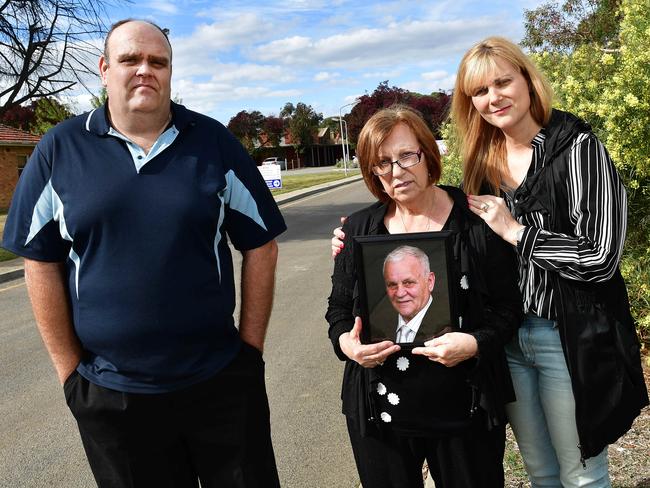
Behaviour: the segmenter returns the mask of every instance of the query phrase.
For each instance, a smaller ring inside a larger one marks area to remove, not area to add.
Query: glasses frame
[[[394,165],[397,164],[400,168],[404,169],[412,167],[420,163],[421,161],[422,150],[418,148],[418,150],[414,152],[407,156],[398,159],[394,161],[390,161],[390,167],[386,172],[379,173],[374,169],[379,167],[378,164],[373,164],[371,167],[371,171],[374,175],[379,176],[383,176],[393,172]],[[410,158],[413,154],[417,156],[417,162],[405,166],[401,161],[406,158]]]

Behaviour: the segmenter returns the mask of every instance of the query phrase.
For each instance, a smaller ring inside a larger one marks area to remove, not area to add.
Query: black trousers
[[[271,441],[269,410],[264,379],[264,365],[260,352],[245,343],[238,356],[223,370],[209,380],[177,392],[161,394],[137,394],[118,392],[91,383],[75,372],[65,383],[64,390],[69,407],[77,421],[83,444],[95,479],[100,488],[198,488],[200,479],[201,488],[280,487]]]
[[[476,422],[474,427],[454,434],[437,437],[422,437],[402,436],[389,431],[384,435],[362,437],[355,423],[348,418],[348,430],[357,467],[363,488],[423,488],[422,469],[423,463],[426,458],[436,488],[498,488],[504,486],[503,458],[505,446],[505,426],[488,431],[482,427],[483,422]]]

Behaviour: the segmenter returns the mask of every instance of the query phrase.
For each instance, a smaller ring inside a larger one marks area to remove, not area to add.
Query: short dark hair
[[[109,53],[108,46],[109,40],[114,31],[121,26],[128,23],[133,22],[143,22],[150,25],[155,28],[162,33],[166,40],[168,44],[170,52],[170,62],[172,55],[172,48],[171,44],[169,40],[169,29],[165,28],[162,28],[153,22],[143,19],[131,18],[127,18],[118,21],[112,24],[106,36],[104,43],[103,55],[106,61],[109,62]]]

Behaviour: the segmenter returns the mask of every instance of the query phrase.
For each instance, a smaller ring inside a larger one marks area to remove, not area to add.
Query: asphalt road
[[[373,200],[361,181],[284,205],[282,211],[290,229],[279,238],[280,250],[275,303],[265,350],[267,386],[271,405],[272,433],[282,484],[286,488],[357,488],[358,481],[340,407],[339,399],[342,365],[334,355],[326,335],[327,327],[324,318],[332,268],[329,246],[330,231],[338,222],[338,216],[347,214]],[[93,487],[94,483],[87,465],[74,420],[70,414],[33,320],[23,281],[17,280],[0,285],[0,445],[0,487]]]

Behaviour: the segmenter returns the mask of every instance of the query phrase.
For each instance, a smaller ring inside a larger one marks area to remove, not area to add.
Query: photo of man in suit
[[[435,284],[435,275],[431,270],[428,256],[420,249],[416,247],[403,245],[393,250],[386,256],[383,266],[383,273],[387,296],[397,314],[395,321],[395,342],[402,343],[422,342],[432,337],[432,331],[430,327],[421,327],[421,325],[431,323],[433,318],[428,316],[433,299],[432,294]]]

